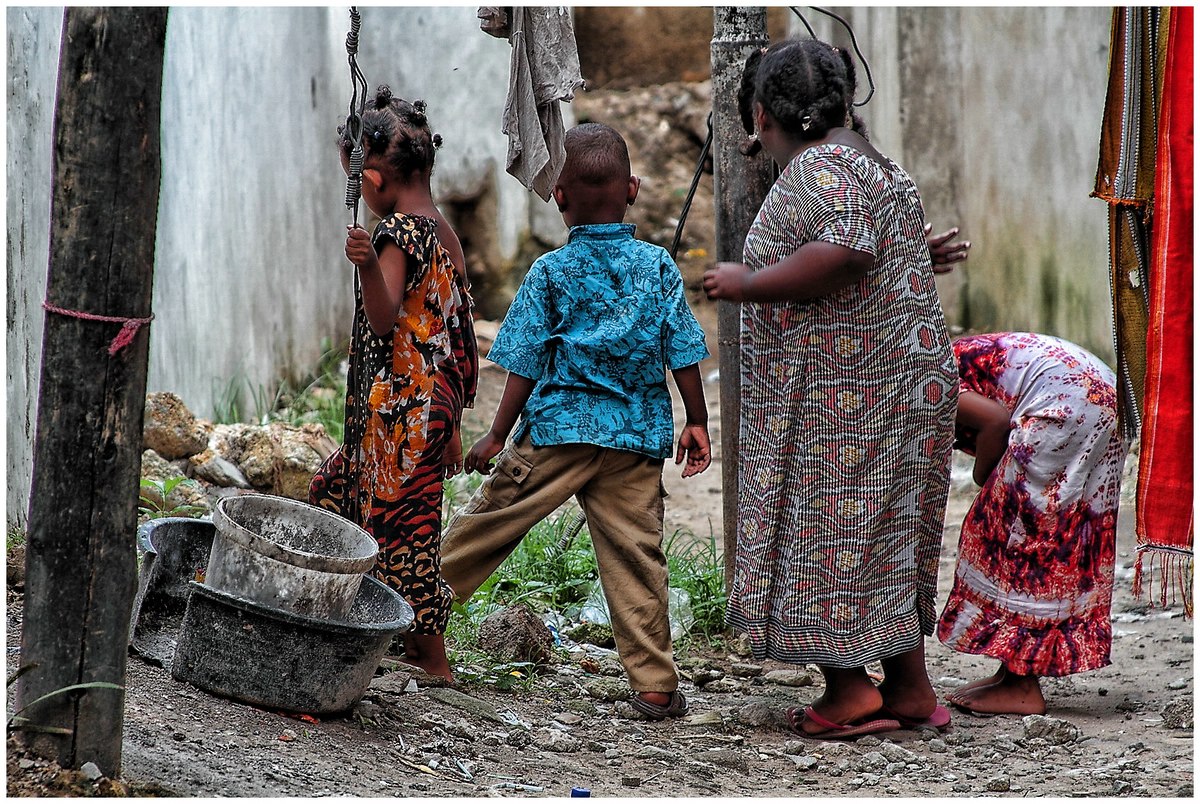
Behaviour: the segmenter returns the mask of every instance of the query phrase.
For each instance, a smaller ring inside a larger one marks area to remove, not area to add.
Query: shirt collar
[[[578,238],[599,239],[615,239],[633,237],[635,230],[635,224],[620,222],[614,223],[579,225],[570,227],[568,241]]]

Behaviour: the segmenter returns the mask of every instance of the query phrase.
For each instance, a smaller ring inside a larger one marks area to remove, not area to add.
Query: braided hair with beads
[[[758,57],[754,54],[747,60],[739,100],[749,96],[749,84],[753,83],[753,100],[759,102],[786,132],[803,140],[821,139],[832,128],[845,125],[866,138],[866,127],[853,110],[856,82],[854,63],[849,52],[816,39],[784,41],[769,48]]]
[[[364,143],[367,163],[384,164],[401,180],[408,181],[414,174],[431,173],[434,165],[436,151],[442,144],[441,135],[431,132],[426,114],[427,104],[422,100],[408,101],[393,95],[389,86],[381,85],[362,116]],[[338,127],[339,145],[348,157],[354,145],[344,125]]]

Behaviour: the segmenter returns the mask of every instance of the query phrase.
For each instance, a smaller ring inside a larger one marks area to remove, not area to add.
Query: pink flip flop
[[[937,704],[932,714],[927,718],[923,719],[911,718],[900,715],[886,706],[882,707],[880,711],[885,713],[899,722],[903,729],[930,728],[940,732],[948,728],[951,723],[951,713],[949,709],[941,704]]]
[[[809,706],[803,709],[801,720],[796,720],[797,709],[788,709],[787,715],[793,731],[805,737],[820,740],[833,740],[850,739],[882,732],[899,730],[902,726],[898,720],[886,718],[867,719],[863,718],[848,724],[838,724],[818,714],[813,707]],[[803,730],[800,725],[806,718],[825,730],[814,734]]]

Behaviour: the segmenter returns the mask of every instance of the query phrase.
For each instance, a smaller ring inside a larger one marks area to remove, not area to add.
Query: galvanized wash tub
[[[363,575],[374,566],[379,546],[371,535],[354,523],[323,509],[287,498],[258,494],[222,498],[212,513],[216,531],[207,569],[206,585],[231,595],[314,618],[344,618],[355,601]]]
[[[411,627],[414,617],[412,609],[400,595],[376,579],[366,576],[344,620],[319,619],[267,607],[196,582],[190,584],[192,592],[181,627],[171,669],[172,676],[212,693],[266,708],[313,714],[332,714],[348,710],[365,692],[393,637]]]
[[[160,666],[169,667],[175,650],[177,634],[185,612],[190,593],[189,582],[204,578],[215,531],[212,521],[193,518],[170,517],[151,520],[139,526],[137,533],[137,547],[141,560],[138,589],[131,616],[130,645],[135,653]]]

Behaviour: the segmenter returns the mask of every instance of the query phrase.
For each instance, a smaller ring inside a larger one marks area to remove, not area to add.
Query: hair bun
[[[425,114],[427,109],[427,104],[425,100],[421,99],[413,100],[413,106],[417,113],[421,114]]]
[[[380,85],[377,89],[374,105],[374,109],[383,109],[389,106],[393,97],[392,91],[389,86],[385,85]]]
[[[438,148],[442,147],[443,139],[439,132],[432,135],[432,143],[434,148]]]

